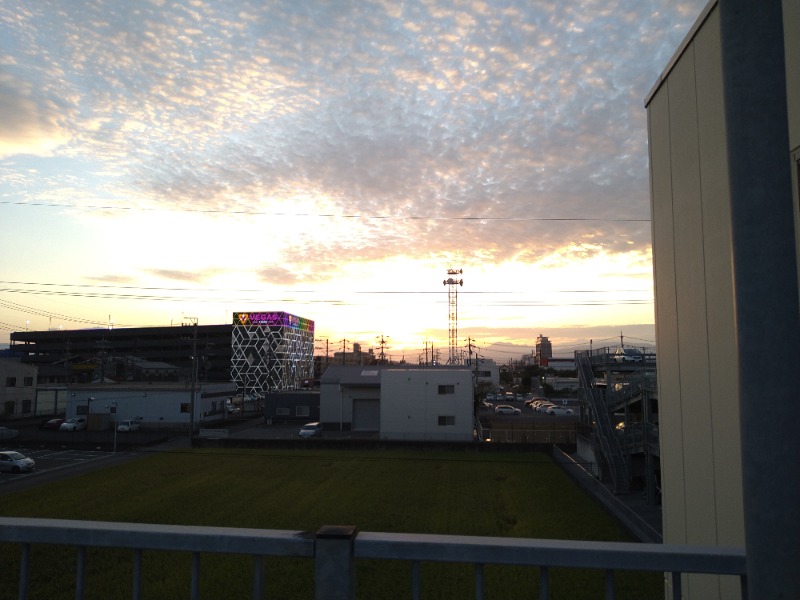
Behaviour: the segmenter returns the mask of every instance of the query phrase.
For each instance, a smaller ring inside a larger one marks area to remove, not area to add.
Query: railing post
[[[357,535],[357,528],[353,526],[323,526],[316,532],[315,555],[315,600],[353,600],[355,596],[354,542]]]
[[[18,600],[27,600],[28,594],[29,575],[30,569],[30,544],[25,543],[22,547],[22,551],[20,569],[19,589]]]

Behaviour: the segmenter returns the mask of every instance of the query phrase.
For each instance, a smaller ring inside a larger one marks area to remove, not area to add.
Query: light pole
[[[114,436],[113,453],[115,454],[117,450],[117,425],[116,414],[117,402],[112,400],[111,405],[113,410],[111,411],[115,414],[113,422],[112,420],[114,431]]]

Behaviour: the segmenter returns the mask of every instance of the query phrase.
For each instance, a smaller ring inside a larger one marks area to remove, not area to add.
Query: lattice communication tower
[[[463,273],[463,269],[448,269],[447,273],[449,277],[443,281],[443,285],[448,285],[449,330],[449,355],[447,364],[452,365],[460,364],[458,353],[458,349],[457,316],[458,312],[457,307],[458,286],[463,286],[463,279],[456,279],[455,276]]]

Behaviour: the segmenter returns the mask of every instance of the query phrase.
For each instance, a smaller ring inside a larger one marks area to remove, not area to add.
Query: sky
[[[471,342],[480,354],[506,362],[532,350],[538,335],[549,336],[557,355],[604,345],[653,345],[655,340],[645,99],[707,0],[429,0],[353,1],[5,0],[0,7],[0,344],[8,343],[11,331],[232,322],[232,312],[278,310],[315,320],[317,349],[376,348],[382,335],[389,356],[413,361],[427,344],[446,356],[454,307],[459,348]],[[444,284],[450,276],[464,285]]]

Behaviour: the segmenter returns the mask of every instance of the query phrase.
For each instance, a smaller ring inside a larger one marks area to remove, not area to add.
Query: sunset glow
[[[530,351],[540,333],[562,349],[624,334],[654,342],[646,121],[643,99],[706,1],[537,2],[321,2],[175,1],[85,2],[12,0],[0,6],[0,203],[3,267],[0,288],[0,344],[8,343],[11,330],[177,324],[189,315],[203,324],[227,323],[239,311],[282,311],[315,321],[316,337],[333,352],[345,342],[375,348],[378,336],[389,336],[390,356],[414,361],[428,342],[444,349],[448,340],[447,268],[463,269],[464,286],[459,289],[459,337],[502,361]]]

